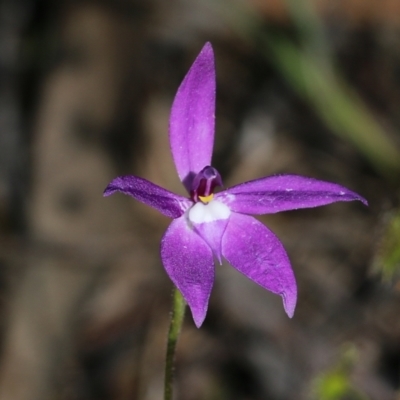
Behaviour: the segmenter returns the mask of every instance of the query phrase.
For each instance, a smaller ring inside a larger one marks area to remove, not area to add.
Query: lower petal
[[[164,236],[161,242],[161,256],[164,267],[167,273],[175,285],[181,292],[191,310],[196,327],[201,327],[207,312],[209,299],[214,280],[214,267],[212,251],[202,238],[189,227],[186,218],[182,216],[171,223]]]
[[[289,317],[292,317],[295,309],[297,298],[297,288],[295,279],[288,256],[279,239],[259,221],[252,217],[240,214],[232,213],[222,239],[222,253],[231,265],[250,279],[264,288],[282,297],[285,310]]]

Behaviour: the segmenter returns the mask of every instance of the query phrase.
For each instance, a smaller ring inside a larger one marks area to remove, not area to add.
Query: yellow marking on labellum
[[[210,203],[208,202],[212,201],[214,195],[212,194],[208,195],[210,196],[199,196],[199,199],[205,204]]]

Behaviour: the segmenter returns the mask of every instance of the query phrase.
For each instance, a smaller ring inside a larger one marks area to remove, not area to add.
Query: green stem
[[[174,288],[173,297],[173,305],[169,330],[167,340],[167,345],[165,369],[164,399],[165,400],[172,400],[173,396],[173,391],[174,359],[176,346],[177,342],[181,329],[184,318],[186,304],[180,292],[177,288]]]

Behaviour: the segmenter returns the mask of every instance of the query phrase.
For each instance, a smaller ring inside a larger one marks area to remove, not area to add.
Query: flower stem
[[[164,398],[164,400],[172,400],[173,396],[173,392],[174,358],[177,341],[179,336],[184,318],[186,304],[184,300],[180,291],[175,287],[173,294],[173,304],[170,325],[167,340],[167,345],[165,369]]]

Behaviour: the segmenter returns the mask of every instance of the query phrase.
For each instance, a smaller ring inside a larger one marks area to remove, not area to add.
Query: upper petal
[[[232,187],[215,195],[215,198],[222,201],[230,207],[232,211],[247,214],[261,214],[276,213],[282,211],[304,208],[310,208],[324,205],[340,201],[347,201],[358,200],[367,205],[367,201],[359,195],[340,185],[311,178],[294,175],[275,175],[243,183]]]
[[[164,267],[166,271],[175,285],[181,292],[184,298],[190,307],[194,321],[197,327],[201,326],[205,318],[208,307],[209,299],[214,280],[214,265],[212,252],[210,248],[188,225],[185,216],[172,221],[161,242],[161,256]]]
[[[131,196],[140,201],[156,209],[166,216],[173,218],[179,218],[190,206],[192,204],[190,200],[186,198],[173,193],[159,186],[154,184],[147,180],[136,176],[120,176],[111,181],[104,191],[104,196],[108,196],[118,191]]]
[[[264,288],[282,296],[285,310],[289,317],[292,317],[295,309],[297,298],[297,288],[295,278],[290,263],[289,259],[283,246],[277,237],[261,223],[252,217],[244,215],[232,213],[230,218],[222,240],[222,253],[231,265],[250,279]]]
[[[179,87],[172,106],[169,127],[169,135],[171,151],[179,177],[189,191],[194,176],[204,167],[211,164],[211,160],[214,140],[215,98],[216,85],[215,80],[214,53],[210,43],[206,43]]]

